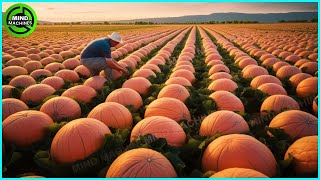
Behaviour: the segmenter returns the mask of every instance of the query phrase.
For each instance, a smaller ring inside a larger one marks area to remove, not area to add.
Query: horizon
[[[162,18],[175,17],[199,15],[207,15],[215,13],[234,13],[257,14],[282,13],[297,12],[317,12],[318,7],[318,3],[261,3],[219,3],[211,2],[209,3],[25,3],[33,8],[36,12],[39,20],[51,22],[79,22],[102,21],[116,21],[140,19],[153,18]],[[14,3],[2,3],[2,12],[3,12]],[[84,5],[87,9],[87,11],[81,10]],[[121,10],[127,13],[120,13]],[[201,12],[198,12],[200,8]]]

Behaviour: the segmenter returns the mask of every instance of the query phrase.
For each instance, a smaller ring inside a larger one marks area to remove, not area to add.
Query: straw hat
[[[110,38],[110,39],[120,43],[123,43],[122,39],[119,33],[118,32],[114,32],[110,35],[107,36]]]

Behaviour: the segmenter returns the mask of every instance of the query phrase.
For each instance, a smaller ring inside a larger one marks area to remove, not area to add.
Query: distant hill
[[[130,20],[111,21],[105,20],[111,23],[134,23],[138,21],[142,22],[165,23],[191,23],[189,22],[197,23],[213,21],[231,21],[235,20],[252,21],[256,21],[264,23],[278,22],[281,21],[310,20],[318,18],[318,12],[295,12],[281,13],[253,14],[239,13],[231,12],[229,13],[214,13],[207,15],[195,15],[175,17],[155,18],[134,19]],[[38,20],[38,24],[52,24],[55,22],[50,22],[46,21]],[[84,22],[80,22],[83,24],[90,23],[102,23],[105,21],[88,21]],[[2,12],[3,17],[5,12]]]
[[[193,22],[197,23],[213,21],[225,21],[240,20],[253,21],[266,22],[264,23],[271,22],[278,22],[282,20],[286,21],[301,20],[311,20],[315,18],[318,18],[318,13],[316,12],[300,12],[278,13],[259,14],[255,14],[237,13],[231,12],[229,13],[214,13],[207,15],[195,15],[175,17],[157,18],[135,19],[131,20],[111,21],[109,22],[114,23],[133,23],[139,21],[145,22],[162,23],[182,23]]]

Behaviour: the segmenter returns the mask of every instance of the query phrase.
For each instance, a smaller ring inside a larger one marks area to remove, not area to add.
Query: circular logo
[[[28,36],[35,30],[37,23],[37,17],[35,11],[29,6],[25,4],[19,3],[13,5],[7,9],[4,16],[4,20],[3,20],[5,28],[12,36],[20,38]]]

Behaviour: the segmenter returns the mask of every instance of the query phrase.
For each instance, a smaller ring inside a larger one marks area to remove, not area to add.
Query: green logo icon
[[[15,37],[21,38],[29,36],[36,28],[37,22],[37,17],[35,11],[29,6],[25,4],[20,3],[12,5],[10,8],[9,7],[5,13],[3,22],[4,22],[5,29],[9,32],[9,34]]]

